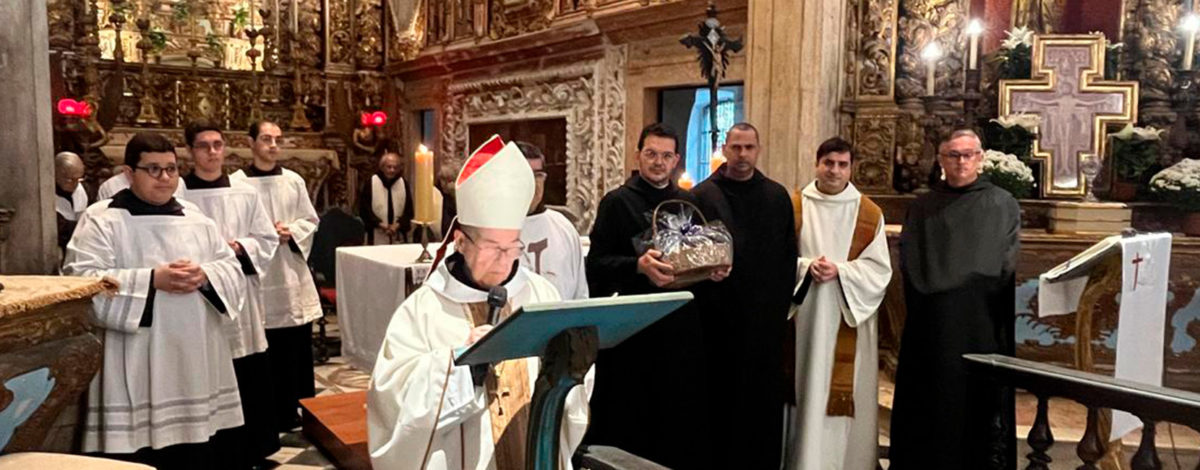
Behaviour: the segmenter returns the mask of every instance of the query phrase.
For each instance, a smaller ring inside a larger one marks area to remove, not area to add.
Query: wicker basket
[[[727,268],[732,265],[733,255],[733,247],[730,243],[714,243],[699,245],[685,245],[672,252],[663,251],[662,261],[672,266],[675,270],[675,281],[663,287],[669,289],[676,289],[686,287],[706,279],[715,271]],[[662,201],[654,210],[652,220],[652,241],[657,240],[659,233],[659,226],[658,221],[661,210],[666,204],[676,204],[689,207],[700,217],[706,229],[713,229],[701,211],[694,205],[686,201],[675,199]]]

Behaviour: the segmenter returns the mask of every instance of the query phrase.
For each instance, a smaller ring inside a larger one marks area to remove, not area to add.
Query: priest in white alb
[[[794,204],[800,255],[797,287],[792,314],[795,328],[794,406],[790,411],[787,463],[789,469],[822,470],[826,469],[869,470],[877,468],[877,323],[875,314],[882,301],[892,273],[881,209],[851,185],[852,145],[837,137],[825,141],[817,151],[816,180],[804,188]]]
[[[198,206],[202,212],[216,222],[218,229],[236,256],[247,282],[247,295],[243,308],[237,312],[237,321],[226,323],[225,331],[231,350],[246,425],[231,431],[238,447],[230,451],[229,460],[239,468],[249,468],[264,461],[281,447],[271,406],[272,389],[265,331],[260,277],[273,259],[279,239],[254,187],[241,180],[232,180],[223,171],[226,146],[222,131],[215,123],[201,120],[190,124],[185,129],[184,136],[192,157],[193,171],[182,179],[180,197]]]
[[[194,204],[173,198],[179,179],[174,145],[160,134],[138,133],[125,146],[125,163],[131,170],[131,187],[87,208],[68,247],[64,271],[68,275],[113,277],[120,286],[116,296],[97,295],[93,300],[94,320],[104,334],[103,367],[91,382],[84,416],[83,451],[173,469],[226,469],[229,439],[221,439],[222,431],[244,424],[228,341],[221,330],[242,309],[246,282],[235,255],[213,221],[201,213]]]
[[[515,143],[524,155],[534,173],[535,181],[535,192],[521,234],[521,241],[526,246],[521,258],[522,266],[537,273],[553,283],[564,300],[587,299],[589,295],[580,235],[572,223],[562,214],[546,207],[544,197],[545,184],[548,174],[545,168],[545,156],[539,148],[529,143],[519,141]]]
[[[275,409],[278,431],[287,432],[300,424],[299,399],[315,396],[314,373],[312,366],[312,323],[323,315],[315,285],[307,264],[319,220],[311,201],[303,178],[298,174],[278,164],[282,134],[279,125],[266,121],[251,124],[250,133],[253,164],[232,174],[231,179],[245,182],[256,189],[278,237],[279,246],[265,272],[260,274],[268,352],[274,389],[272,402]]]
[[[515,144],[505,144],[496,135],[473,153],[456,179],[458,218],[452,229],[456,253],[439,263],[440,255],[424,285],[405,300],[392,317],[372,375],[367,407],[370,454],[374,468],[393,470],[426,469],[524,469],[529,409],[539,364],[536,358],[516,359],[482,368],[453,365],[456,350],[473,344],[490,331],[488,291],[500,285],[507,291],[507,302],[499,313],[501,319],[527,304],[559,301],[559,295],[551,282],[519,265],[518,258],[524,249],[518,237],[534,192],[534,175]],[[582,438],[588,422],[587,400],[593,379],[590,371],[583,386],[577,387],[568,394],[560,434],[560,468],[570,469],[570,458]]]

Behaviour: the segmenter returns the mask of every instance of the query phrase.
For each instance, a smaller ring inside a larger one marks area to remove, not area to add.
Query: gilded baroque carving
[[[414,21],[410,31],[402,31],[393,20],[389,29],[391,33],[390,40],[387,46],[387,54],[389,62],[400,62],[413,59],[419,53],[421,48],[425,43],[427,30],[425,0],[413,0],[418,2]]]
[[[351,64],[351,55],[354,49],[354,33],[352,29],[351,0],[328,0],[329,14],[329,36],[328,40],[329,62],[337,64]]]
[[[491,6],[491,12],[490,37],[495,40],[545,29],[550,25],[555,9],[554,0],[527,0],[520,2],[492,1]]]
[[[46,5],[49,27],[49,43],[51,49],[62,50],[71,48],[74,42],[75,20],[74,2],[70,0],[48,0]]]
[[[898,60],[896,84],[898,98],[902,100],[915,100],[924,94],[925,63],[920,56],[924,47],[936,39],[945,53],[938,63],[936,77],[938,92],[958,92],[962,86],[962,61],[963,43],[960,39],[965,22],[965,0],[901,0],[898,24],[899,42],[901,50]]]
[[[865,3],[861,23],[861,42],[859,50],[855,57],[861,57],[860,67],[857,71],[857,97],[882,97],[890,99],[894,94],[893,84],[896,47],[896,32],[898,0],[871,0]]]
[[[1176,59],[1178,34],[1175,28],[1178,23],[1179,13],[1179,2],[1167,0],[1139,0],[1132,13],[1126,20],[1125,42],[1128,53],[1124,55],[1132,61],[1126,72],[1126,79],[1140,81],[1140,106],[1139,111],[1142,124],[1160,128],[1169,128],[1175,117],[1170,108],[1170,99],[1173,86],[1173,65]]]
[[[874,192],[892,192],[893,162],[897,133],[897,119],[893,116],[859,116],[854,122],[855,150],[855,157],[853,176],[854,185],[861,189]]]
[[[357,46],[355,50],[355,56],[357,64],[360,69],[378,69],[383,63],[384,42],[382,22],[383,16],[383,7],[382,0],[358,0],[355,14],[357,25]]]
[[[625,104],[624,71],[627,54],[624,46],[611,48],[602,59],[590,63],[450,85],[443,109],[443,155],[450,156],[442,165],[460,165],[466,152],[469,124],[475,120],[520,119],[530,116],[562,116],[567,123],[567,205],[581,219],[577,227],[582,231],[589,231],[594,218],[596,205],[605,192],[619,185],[623,179],[624,157],[624,108]]]

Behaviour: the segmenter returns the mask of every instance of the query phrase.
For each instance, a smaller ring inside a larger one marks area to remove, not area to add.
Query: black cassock
[[[890,469],[902,470],[915,469],[1015,468],[1014,396],[1011,389],[969,378],[963,353],[1014,354],[1014,297],[1016,262],[1019,249],[1020,210],[1017,201],[1007,192],[982,179],[966,187],[954,189],[939,181],[930,193],[922,195],[909,207],[900,241],[901,267],[905,283],[907,315],[899,355],[894,406],[891,418]]]
[[[709,220],[720,219],[732,233],[734,242],[734,265],[729,277],[718,283],[707,283],[698,290],[698,304],[703,318],[708,385],[701,390],[706,402],[713,405],[704,424],[711,456],[706,468],[778,469],[780,464],[784,405],[782,363],[782,346],[796,275],[798,250],[791,199],[786,189],[757,171],[750,180],[743,182],[725,178],[722,169],[693,190]]]
[[[702,330],[693,301],[613,348],[600,351],[595,368],[595,386],[590,402],[590,424],[583,444],[614,446],[672,468],[697,468],[704,465],[703,435],[699,430],[705,419],[720,410],[720,403],[705,407],[699,395],[705,369],[702,360]],[[671,185],[662,189],[654,187],[636,174],[622,186],[610,192],[601,200],[590,236],[591,244],[586,261],[586,271],[591,297],[608,297],[615,293],[626,295],[664,292],[637,270],[638,251],[633,240],[650,227],[649,215],[661,201],[679,198],[695,204],[695,197]],[[671,205],[672,212],[678,212],[676,205]]]

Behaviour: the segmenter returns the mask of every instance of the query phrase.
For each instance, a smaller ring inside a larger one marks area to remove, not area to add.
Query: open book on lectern
[[[616,346],[626,339],[669,314],[693,299],[691,292],[669,292],[664,293],[596,298],[526,305],[502,321],[484,337],[469,347],[456,351],[455,365],[472,365],[493,363],[505,360],[541,355],[552,338],[569,329],[592,326],[597,328],[599,349],[607,349]]]
[[[1122,252],[1121,241],[1123,235],[1114,235],[1105,238],[1066,261],[1045,272],[1041,277],[1046,282],[1054,283],[1073,279],[1090,274],[1092,268],[1107,258],[1112,255],[1120,256]]]

